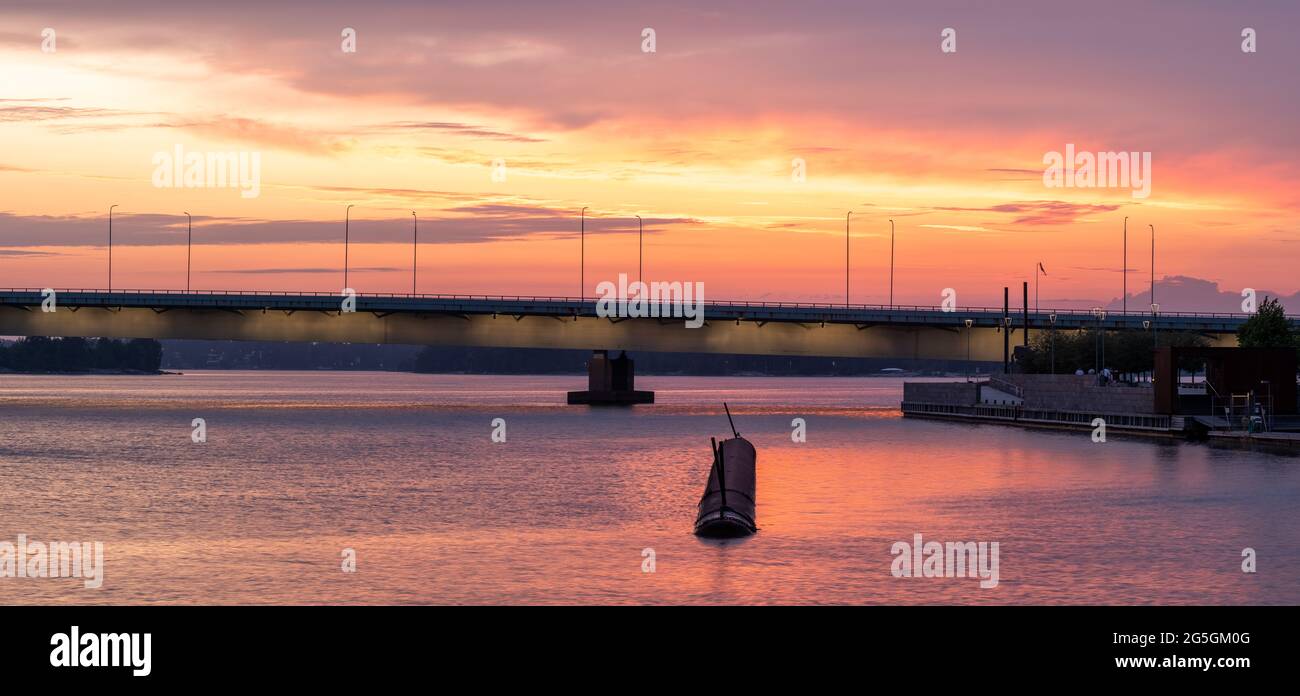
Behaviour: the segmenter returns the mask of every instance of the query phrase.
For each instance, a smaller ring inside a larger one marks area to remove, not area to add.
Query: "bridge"
[[[212,291],[61,289],[51,295],[40,289],[0,289],[0,335],[323,342],[710,353],[798,356],[1002,360],[1005,331],[1012,346],[1024,342],[1024,332],[1094,328],[1135,331],[1189,331],[1203,334],[1213,346],[1235,346],[1235,333],[1248,314],[1113,312],[1097,315],[1087,310],[1034,310],[975,307],[896,306],[727,301],[705,302],[703,327],[689,329],[682,318],[600,318],[594,298],[373,294],[356,294],[354,311],[345,311],[343,295],[252,291]]]

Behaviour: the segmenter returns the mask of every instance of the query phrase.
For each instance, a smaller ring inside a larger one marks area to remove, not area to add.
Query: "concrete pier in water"
[[[566,399],[570,405],[619,405],[648,404],[654,402],[654,391],[635,390],[634,362],[623,353],[615,358],[610,358],[606,350],[599,350],[594,352],[588,363],[589,389],[584,391],[569,391]]]

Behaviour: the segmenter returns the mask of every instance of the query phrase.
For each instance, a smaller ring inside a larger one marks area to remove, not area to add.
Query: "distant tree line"
[[[158,372],[161,363],[162,347],[158,341],[151,339],[116,340],[107,338],[95,338],[89,339],[76,337],[56,338],[34,336],[7,343],[0,343],[0,368],[21,372],[81,372],[95,370],[132,370],[146,372]]]
[[[514,348],[287,342],[186,340],[163,340],[163,369],[333,370],[408,371],[451,374],[584,374],[592,350],[541,348]],[[804,356],[767,356],[718,354],[634,352],[628,355],[636,361],[637,375],[732,375],[845,376],[879,375],[884,368],[899,368],[916,372],[949,373],[1001,370],[1001,362],[975,362],[969,365],[960,360],[937,360],[898,358],[828,358]]]
[[[1019,363],[1022,370],[1033,373],[1045,373],[1051,370],[1054,340],[1056,373],[1073,373],[1077,368],[1087,372],[1097,367],[1100,355],[1104,354],[1103,366],[1123,375],[1142,375],[1153,370],[1155,339],[1151,331],[1103,332],[1100,337],[1094,328],[1077,331],[1040,332],[1033,337],[1029,351],[1023,354]],[[1277,298],[1265,298],[1258,308],[1238,330],[1238,345],[1242,347],[1267,348],[1300,348],[1300,332],[1292,326]],[[1209,344],[1205,338],[1193,332],[1159,332],[1159,346],[1203,346]],[[1179,369],[1194,370],[1199,368],[1201,361],[1187,357]]]
[[[1055,374],[1074,374],[1078,369],[1086,373],[1095,369],[1108,368],[1118,375],[1133,378],[1150,373],[1154,367],[1154,351],[1157,337],[1150,331],[1098,331],[1094,329],[1042,331],[1031,337],[1030,349],[1021,356],[1018,364],[1023,371],[1031,373],[1047,373],[1052,371],[1053,351],[1055,356]],[[1204,337],[1192,332],[1161,331],[1158,335],[1159,345],[1185,347],[1204,346],[1209,343]],[[1199,367],[1198,361],[1189,361],[1182,369],[1193,370]]]
[[[163,342],[163,364],[166,369],[312,370],[334,370],[407,371],[414,369],[416,354],[421,350],[418,346],[347,343],[243,341],[167,340]]]
[[[969,365],[964,361],[897,358],[848,358],[685,353],[628,352],[628,356],[634,360],[636,375],[760,375],[783,376],[855,376],[880,375],[884,368],[897,368],[916,372],[957,373],[978,369],[988,372],[1001,367],[1001,363],[974,362]],[[427,346],[415,357],[415,372],[487,374],[583,374],[592,350],[536,348],[475,348],[440,346]],[[618,351],[611,351],[611,357],[618,356]]]

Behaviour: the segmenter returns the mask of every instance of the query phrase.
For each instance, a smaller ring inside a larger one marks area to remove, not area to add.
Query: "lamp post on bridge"
[[[1124,216],[1123,239],[1122,272],[1122,311],[1126,319],[1127,316],[1127,224],[1128,216]]]
[[[846,276],[845,277],[845,306],[848,307],[850,303],[850,220],[852,211],[846,212],[845,235]]]
[[[588,207],[584,205],[580,212],[580,291],[578,296],[580,303],[585,294],[585,212]]]
[[[348,263],[349,239],[350,217],[350,209],[355,205],[350,203],[345,210],[345,240],[344,289],[348,288],[348,272],[349,268]]]
[[[643,283],[643,222],[640,215],[635,216],[638,220],[638,281]]]
[[[413,296],[417,294],[418,243],[418,217],[414,211],[411,211],[413,219],[413,263],[412,294]]]
[[[108,291],[112,292],[112,223],[113,209],[119,205],[114,203],[109,209],[108,240]]]
[[[890,267],[890,281],[889,304],[892,310],[894,303],[894,220],[890,219],[889,221],[891,226],[891,244]]]
[[[187,212],[183,212],[187,217],[187,273],[186,292],[189,293],[191,288],[192,232],[192,216]]]
[[[1150,292],[1150,300],[1153,311],[1153,319],[1155,313],[1158,309],[1154,295],[1154,282],[1155,260],[1155,233],[1153,225],[1149,225],[1151,232],[1151,269]]]
[[[1154,225],[1149,225],[1151,232],[1151,266],[1150,297],[1152,313],[1153,349],[1158,349],[1158,330],[1157,323],[1159,304],[1155,302],[1154,291],[1155,249],[1155,238]],[[1154,372],[1154,356],[1153,358],[1153,374]]]

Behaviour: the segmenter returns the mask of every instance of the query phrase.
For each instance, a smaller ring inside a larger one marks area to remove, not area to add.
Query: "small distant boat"
[[[705,490],[699,502],[695,530],[697,536],[722,538],[748,536],[756,531],[756,450],[750,442],[739,435],[731,422],[734,437],[719,443],[712,437],[713,463]],[[729,408],[724,404],[730,422]]]

